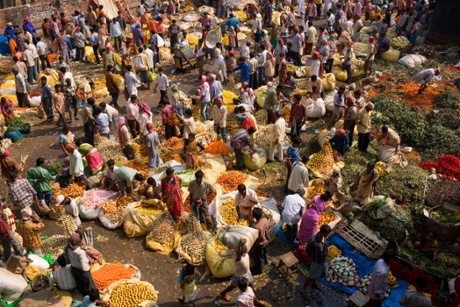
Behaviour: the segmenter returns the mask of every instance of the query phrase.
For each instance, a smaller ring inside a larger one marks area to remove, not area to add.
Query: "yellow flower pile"
[[[342,255],[342,251],[337,247],[334,245],[330,245],[328,248],[328,258],[327,256],[328,261],[330,261],[336,257]]]
[[[221,209],[222,219],[225,224],[232,225],[248,226],[248,221],[243,219],[238,219],[238,215],[234,204],[234,200],[235,199],[231,198],[224,202],[223,203]]]

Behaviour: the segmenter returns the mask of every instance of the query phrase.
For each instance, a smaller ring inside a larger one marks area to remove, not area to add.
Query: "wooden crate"
[[[335,231],[358,250],[363,253],[370,258],[374,259],[378,259],[382,255],[386,248],[387,244],[377,237],[372,230],[371,230],[364,224],[358,220],[354,220],[351,224],[346,220],[341,220],[343,221],[336,226]]]

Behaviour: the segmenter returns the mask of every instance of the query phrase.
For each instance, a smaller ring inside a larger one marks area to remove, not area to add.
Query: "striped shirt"
[[[252,141],[250,136],[246,129],[240,129],[236,132],[235,132],[230,141],[231,146],[235,149],[239,149],[240,150],[245,146],[252,146]]]
[[[300,148],[296,148],[292,146],[292,144],[288,146],[287,153],[287,159],[291,161],[292,164],[300,160]]]

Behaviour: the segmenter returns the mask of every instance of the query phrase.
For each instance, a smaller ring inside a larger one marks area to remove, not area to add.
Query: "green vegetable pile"
[[[19,117],[13,117],[8,123],[8,129],[11,130],[19,129],[25,122]],[[12,129],[9,129],[10,128]]]
[[[457,93],[443,92],[436,97],[435,104],[435,108],[430,114],[426,115],[421,109],[409,107],[400,99],[393,100],[391,96],[381,94],[373,97],[372,100],[375,105],[375,113],[373,119],[373,125],[377,127],[384,125],[392,125],[400,135],[402,144],[409,146],[415,147],[422,156],[424,160],[430,160],[439,155],[452,154],[460,157],[460,125],[458,118],[460,115],[460,95]]]

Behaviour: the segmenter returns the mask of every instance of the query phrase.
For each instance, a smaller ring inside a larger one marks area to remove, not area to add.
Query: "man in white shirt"
[[[27,80],[29,84],[34,84],[36,83],[37,75],[35,68],[35,63],[34,56],[32,52],[32,51],[27,43],[25,43],[24,46],[24,50],[22,58],[22,61],[24,61],[27,67]]]
[[[154,89],[154,95],[157,91],[158,87],[160,91],[160,101],[157,107],[161,107],[164,103],[164,101],[168,100],[167,93],[169,86],[169,80],[167,76],[163,73],[163,69],[164,68],[160,67],[158,69],[158,73],[156,81],[157,82]]]
[[[69,154],[70,161],[69,168],[69,173],[71,177],[70,180],[71,183],[76,182],[80,182],[84,181],[84,166],[81,154],[79,152],[74,144],[66,144],[66,149]]]
[[[216,76],[218,81],[223,82],[226,78],[227,80],[226,68],[224,56],[220,55],[214,60],[213,68],[213,72]]]
[[[257,195],[255,191],[251,189],[247,189],[244,184],[238,184],[238,192],[235,196],[234,204],[237,210],[239,218],[248,219],[252,210],[254,205],[258,204],[258,199]]]
[[[37,37],[36,40],[37,40],[37,44],[36,46],[39,57],[42,64],[42,65],[41,69],[44,70],[47,68],[51,68],[50,62],[49,61],[46,50],[47,48],[46,44],[42,41],[41,42],[41,37]]]
[[[388,282],[388,274],[391,264],[396,256],[395,252],[391,249],[387,249],[383,255],[383,259],[379,259],[376,263],[373,269],[371,276],[371,281],[368,287],[367,292],[368,296],[370,297],[369,306],[381,306],[382,302],[385,298],[385,294]]]
[[[154,53],[151,49],[147,48],[147,45],[143,45],[144,53],[147,57],[148,67],[149,71],[153,72],[154,68]]]
[[[354,24],[352,30],[353,28],[353,34],[352,36],[353,42],[359,42],[359,39],[361,32],[360,33],[361,30],[364,26],[363,22],[361,19],[357,19]]]
[[[130,97],[134,95],[136,96],[138,95],[138,91],[137,87],[141,85],[141,83],[137,78],[134,72],[133,73],[133,69],[132,65],[127,65],[126,70],[127,68],[127,70],[124,76],[124,82],[128,93],[128,97]]]
[[[109,159],[106,164],[107,164],[107,168],[105,170],[103,174],[103,178],[101,180],[101,186],[108,189],[118,191],[118,187],[114,172],[119,168],[115,165],[115,164],[114,160],[110,159]]]
[[[286,225],[286,234],[289,242],[294,243],[297,236],[298,228],[298,223],[305,207],[305,199],[304,201],[305,189],[300,189],[295,192],[295,194],[286,196],[281,206],[283,208],[282,217]]]
[[[250,50],[251,42],[247,41],[245,45],[243,45],[240,51],[240,56],[244,58],[246,62],[249,61],[250,57]]]
[[[301,160],[302,161],[298,161],[293,164],[291,174],[289,178],[288,185],[288,191],[292,194],[301,189],[305,190],[308,188],[309,184],[309,173],[306,164],[309,160],[307,156],[303,156]]]
[[[313,47],[313,44],[315,44],[317,40],[317,31],[312,22],[310,20],[308,23],[308,29],[306,33],[307,36],[305,44],[305,48],[304,55],[310,55]]]
[[[341,85],[339,88],[338,92],[335,94],[334,99],[334,104],[333,113],[327,126],[328,130],[332,129],[337,121],[343,116],[345,108],[345,93],[344,95],[345,90],[345,86]]]
[[[121,50],[122,42],[123,31],[117,19],[115,17],[110,24],[110,34],[112,37],[114,41],[114,49],[118,52]]]
[[[263,44],[262,43],[259,47],[260,52],[259,53],[257,56],[258,64],[258,85],[259,87],[265,85],[265,65],[267,58],[268,51],[266,50],[265,49],[265,45]]]
[[[107,114],[109,118],[110,128],[111,132],[115,135],[118,135],[118,122],[119,114],[118,110],[102,101],[99,106],[103,112]]]
[[[215,131],[217,134],[222,136],[223,143],[227,143],[226,124],[227,108],[223,105],[223,101],[220,97],[215,99],[215,104],[213,108],[213,113],[214,127]]]
[[[278,161],[283,161],[283,146],[286,134],[285,133],[286,126],[286,122],[279,111],[275,111],[274,114],[275,122],[273,126],[272,141],[269,149],[268,158],[268,162],[274,162],[274,153],[277,146],[278,148]]]

